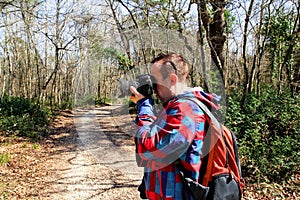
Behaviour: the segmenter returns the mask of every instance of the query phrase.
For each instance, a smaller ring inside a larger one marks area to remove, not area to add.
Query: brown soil
[[[142,171],[135,164],[134,160],[129,156],[134,156],[134,149],[133,138],[130,134],[134,132],[133,118],[127,113],[126,108],[105,106],[106,107],[96,108],[97,112],[93,112],[97,118],[92,118],[89,110],[65,111],[61,112],[50,126],[50,134],[46,137],[40,138],[37,143],[25,138],[10,137],[3,134],[0,134],[0,166],[0,199],[96,199],[140,199],[137,190],[142,175]],[[299,193],[293,192],[285,193],[290,190],[278,185],[262,185],[248,184],[245,192],[244,199],[299,199]],[[97,121],[94,129],[85,127],[92,122],[86,120],[86,125],[80,124],[80,119],[85,120],[92,119]],[[295,181],[299,183],[299,176],[295,176]],[[3,155],[10,156],[6,161]],[[88,118],[81,118],[84,116]]]
[[[5,154],[9,155],[9,162],[1,161],[0,170],[0,193],[1,199],[87,199],[138,199],[139,195],[136,188],[138,187],[142,173],[135,176],[130,176],[106,163],[102,162],[96,157],[90,154],[89,150],[84,145],[80,139],[74,123],[74,118],[79,116],[70,111],[65,111],[58,115],[50,127],[50,132],[49,136],[42,138],[37,142],[33,142],[25,138],[14,138],[2,135],[0,137],[0,155]],[[132,123],[124,122],[124,119],[128,120],[131,117],[124,112],[112,118],[109,116],[98,117],[99,123],[103,124],[103,129],[106,129],[106,133],[112,141],[119,144],[125,151],[134,155],[133,148],[133,141],[131,136],[123,132],[129,130]],[[122,132],[112,139],[112,133],[118,133],[115,127],[116,119],[119,125],[124,127]]]

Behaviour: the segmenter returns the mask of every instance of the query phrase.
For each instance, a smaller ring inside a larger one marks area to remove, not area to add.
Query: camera
[[[133,86],[138,89],[136,90],[144,96],[147,97],[151,97],[153,93],[153,76],[152,76],[149,74],[142,74],[144,75],[139,75],[136,80],[132,80],[118,79],[120,86],[121,95],[118,97],[121,98],[126,96],[130,96],[132,94],[130,90],[130,86]]]

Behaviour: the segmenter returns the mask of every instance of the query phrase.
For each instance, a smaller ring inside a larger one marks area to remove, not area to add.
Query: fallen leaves
[[[0,199],[45,199],[48,195],[49,189],[53,184],[53,180],[68,181],[64,179],[52,178],[58,175],[58,170],[68,170],[66,166],[60,166],[62,162],[61,152],[66,152],[78,147],[76,143],[77,135],[70,111],[59,115],[51,126],[51,132],[49,136],[35,142],[25,138],[10,137],[0,133],[0,154],[5,154],[9,155],[8,161],[4,164],[0,164]],[[256,199],[254,200],[267,199],[300,199],[300,193],[299,189],[300,179],[300,174],[296,174],[287,182],[282,184],[268,183],[263,181],[260,183],[248,183],[244,191],[243,199],[247,200]],[[130,134],[133,130],[132,118],[124,116],[124,113],[119,114],[114,111],[114,116],[106,121],[103,118],[101,126],[115,134],[119,134],[117,138],[116,135],[107,135],[117,144],[122,144],[122,149],[128,152],[134,152],[134,147],[132,137]],[[133,197],[136,190],[135,185],[128,186],[127,180],[120,174],[114,174],[116,172],[100,166],[97,173],[99,175],[101,174],[102,179],[98,181],[101,186],[110,184],[119,186],[110,190],[109,193],[99,193],[101,199],[108,199],[110,195],[120,196],[125,195]],[[86,185],[87,189],[96,188],[92,181],[91,183]],[[99,179],[99,177],[89,177],[83,181],[90,181],[94,179]],[[131,186],[131,190],[126,189]],[[112,175],[116,178],[111,179]],[[106,187],[103,191],[108,190]]]

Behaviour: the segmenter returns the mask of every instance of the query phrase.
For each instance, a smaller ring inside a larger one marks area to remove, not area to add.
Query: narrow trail
[[[124,112],[119,112],[123,109],[119,106],[106,106],[89,110],[77,110],[74,113],[74,124],[78,135],[76,145],[73,150],[60,154],[59,162],[56,166],[56,171],[59,172],[59,177],[56,177],[53,188],[48,193],[48,199],[64,199],[69,200],[99,199],[103,200],[126,199],[139,199],[139,195],[137,188],[140,183],[142,175],[142,169],[138,167],[135,162],[135,157],[133,139],[130,135],[130,131],[133,131],[132,123],[128,124],[128,115]]]

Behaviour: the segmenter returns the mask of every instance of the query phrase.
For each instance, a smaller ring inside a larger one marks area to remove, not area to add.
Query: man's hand
[[[138,103],[136,102],[142,99],[146,97],[144,96],[140,93],[139,93],[135,87],[131,86],[130,89],[130,90],[132,94],[130,97],[130,100],[134,102],[134,103]]]

